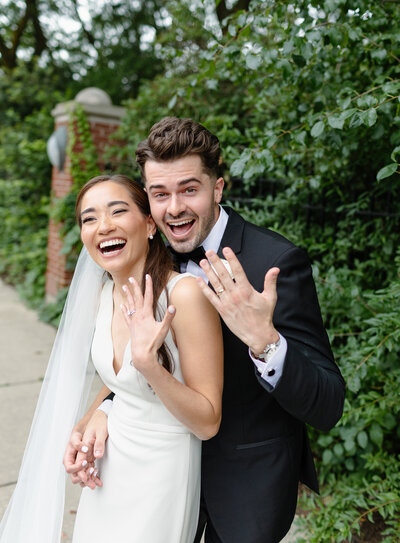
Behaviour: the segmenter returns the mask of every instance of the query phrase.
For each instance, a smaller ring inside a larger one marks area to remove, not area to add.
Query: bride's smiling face
[[[95,262],[112,275],[116,273],[127,275],[133,274],[141,268],[144,264],[148,249],[148,237],[155,232],[155,224],[151,217],[143,215],[125,187],[112,181],[105,181],[91,187],[82,198],[80,208],[81,238],[84,245]]]

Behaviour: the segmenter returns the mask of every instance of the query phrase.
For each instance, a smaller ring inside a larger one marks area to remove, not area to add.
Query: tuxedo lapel
[[[221,241],[220,246],[217,253],[220,258],[224,258],[221,250],[225,247],[229,247],[233,250],[235,254],[239,254],[242,249],[242,244],[245,222],[243,218],[232,209],[224,206],[225,211],[228,213],[229,217],[226,228]]]

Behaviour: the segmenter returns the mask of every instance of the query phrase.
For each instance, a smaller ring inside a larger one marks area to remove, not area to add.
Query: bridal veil
[[[78,261],[44,379],[23,458],[16,487],[0,525],[0,543],[60,543],[64,508],[66,476],[62,461],[71,430],[85,408],[94,372],[90,359],[90,351],[104,274],[103,270],[95,264],[84,247]]]

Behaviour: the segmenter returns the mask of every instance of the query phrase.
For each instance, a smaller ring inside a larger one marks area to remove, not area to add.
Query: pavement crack
[[[12,387],[17,386],[33,384],[35,384],[43,382],[43,377],[38,378],[29,380],[15,382],[7,383],[0,383],[0,388]]]
[[[16,485],[17,481],[11,481],[13,482],[1,483],[0,484],[0,488],[4,488],[5,487]]]

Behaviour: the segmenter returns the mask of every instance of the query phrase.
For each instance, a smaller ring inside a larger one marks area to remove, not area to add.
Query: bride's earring
[[[149,237],[150,240],[153,240],[154,237],[153,234],[150,234]]]

